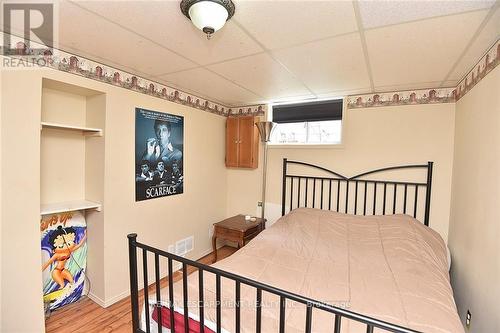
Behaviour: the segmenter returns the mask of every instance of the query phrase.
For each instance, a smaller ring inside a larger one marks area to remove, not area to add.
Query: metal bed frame
[[[156,299],[156,307],[160,308],[162,303],[160,292],[160,260],[166,260],[168,267],[168,278],[169,298],[167,303],[170,311],[170,322],[171,332],[180,332],[175,328],[174,317],[173,268],[174,262],[181,262],[183,292],[184,332],[189,333],[189,316],[187,278],[187,267],[191,266],[197,269],[199,277],[198,298],[200,332],[205,332],[204,313],[204,282],[203,275],[207,273],[215,275],[216,285],[216,333],[222,332],[221,315],[222,311],[221,300],[221,277],[235,281],[235,333],[240,333],[241,324],[240,307],[241,284],[255,288],[257,302],[255,310],[256,322],[256,332],[261,333],[262,309],[262,291],[279,296],[279,333],[285,333],[286,303],[288,299],[305,305],[305,315],[304,332],[311,333],[313,308],[333,314],[332,332],[340,333],[343,318],[355,321],[366,325],[366,333],[373,333],[375,327],[388,332],[405,333],[419,333],[417,331],[373,318],[278,288],[235,274],[212,267],[147,245],[137,241],[137,234],[128,234],[131,300],[132,332],[149,333],[151,328],[149,309],[148,253],[154,254],[154,279]],[[403,213],[406,213],[406,205],[409,194],[408,188],[414,187],[414,209],[413,216],[417,217],[418,187],[426,187],[424,225],[429,225],[429,218],[433,162],[422,165],[411,165],[383,168],[360,174],[349,178],[322,167],[303,162],[289,161],[285,158],[283,162],[282,207],[282,215],[286,214],[287,188],[290,189],[289,208],[298,207],[317,207],[316,192],[316,183],[321,190],[319,208],[324,209],[323,193],[328,183],[328,209],[341,212],[340,199],[342,198],[345,203],[343,212],[358,213],[359,192],[363,192],[362,201],[364,215],[372,215],[376,214],[377,198],[377,185],[383,186],[383,215],[387,212],[386,208],[388,187],[393,187],[393,203],[392,214],[396,213],[397,187],[402,187],[404,191]],[[363,177],[376,173],[410,168],[428,170],[426,183],[363,179]],[[139,305],[138,249],[142,249],[143,291],[145,306],[146,332],[139,327]],[[325,177],[290,174],[286,173],[290,164],[300,165],[322,171],[333,176]],[[368,184],[374,184],[372,214],[366,209]],[[353,200],[348,190],[354,182],[354,208],[349,210],[349,199]],[[157,319],[158,331],[162,333],[162,312],[157,310]],[[300,185],[305,181],[304,201],[300,200]],[[308,184],[312,182],[312,205],[308,200]],[[296,206],[293,199],[295,178],[298,186]],[[336,205],[332,203],[332,192],[336,192]],[[345,189],[345,191],[340,190],[342,184]],[[337,191],[334,190],[337,182]]]
[[[324,197],[325,189],[328,196],[328,210],[357,215],[362,208],[362,215],[377,215],[377,204],[382,208],[381,215],[401,213],[406,214],[409,197],[413,194],[413,217],[417,218],[419,198],[418,194],[421,187],[426,189],[425,204],[423,223],[429,227],[429,221],[433,167],[433,162],[420,165],[409,165],[388,167],[365,172],[351,177],[347,177],[323,167],[299,161],[290,161],[284,158],[283,163],[282,194],[282,216],[286,214],[287,202],[287,193],[289,193],[289,209],[301,207],[307,207],[324,209]],[[405,169],[423,169],[427,171],[426,182],[417,182],[367,179],[363,177],[379,173]],[[288,165],[299,165],[308,167],[314,170],[318,170],[330,175],[326,177],[292,174],[288,174]],[[373,199],[372,212],[367,211],[369,184],[374,184],[370,191]],[[403,204],[398,212],[397,208],[398,188],[403,189]],[[383,189],[383,197],[381,203],[377,193],[379,184]],[[392,209],[387,207],[391,197],[386,194],[392,189]],[[305,183],[304,198],[301,202],[301,183]],[[319,189],[320,194],[319,207],[316,198]],[[351,184],[354,185],[354,194],[350,193]],[[312,204],[308,200],[308,194],[312,194]],[[294,192],[294,185],[296,179],[298,190]],[[354,205],[349,205],[350,200],[354,200]],[[341,198],[344,204],[342,208],[340,205]],[[335,201],[332,206],[332,193]],[[414,188],[412,194],[407,190]],[[307,189],[311,182],[312,189]],[[294,194],[298,195],[295,203]],[[329,185],[327,190],[325,184]]]

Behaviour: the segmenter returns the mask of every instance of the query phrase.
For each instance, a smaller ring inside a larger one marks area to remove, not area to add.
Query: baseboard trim
[[[213,252],[213,249],[211,248],[201,253],[201,257],[197,260],[199,260],[207,256]]]
[[[89,293],[88,296],[89,298],[100,306],[104,308],[106,308],[116,303],[129,296],[130,294],[129,290],[127,290],[117,295],[112,297],[107,300],[103,300],[99,297],[92,293]]]
[[[106,300],[104,300],[97,296],[91,292],[87,293],[89,298],[100,306],[104,308],[106,308],[120,301],[129,296],[130,296],[130,289],[129,291],[128,289],[124,291],[114,296],[113,296]],[[200,254],[200,258],[196,260],[199,260],[207,256],[213,252],[214,251],[210,248]],[[139,285],[139,290],[143,289],[144,285]],[[182,267],[179,262],[178,264],[179,264],[178,268],[180,269]],[[161,276],[160,278],[166,278],[166,274],[165,276]]]
[[[95,295],[91,292],[90,291],[87,295],[92,301],[96,303],[100,306],[104,308],[106,308],[105,303],[106,302],[99,297]]]

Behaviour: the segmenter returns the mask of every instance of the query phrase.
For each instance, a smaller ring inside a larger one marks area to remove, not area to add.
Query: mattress
[[[449,278],[446,246],[439,234],[408,215],[356,216],[309,208],[298,208],[284,216],[231,256],[218,262],[213,266],[263,283],[372,317],[423,332],[436,333],[463,333],[464,329],[459,319]],[[221,323],[224,332],[235,332],[235,282],[222,277],[221,285],[222,307]],[[241,284],[241,332],[255,332],[256,317],[255,313],[256,289]],[[276,332],[279,328],[279,297],[263,292],[262,332]],[[204,280],[205,320],[207,327],[213,328],[216,321],[215,290],[215,276],[205,271]],[[306,307],[294,302],[287,302],[285,322],[287,332],[304,332]],[[196,321],[199,317],[198,304],[198,274],[191,274],[188,278],[188,292],[189,316]],[[328,332],[332,330],[334,319],[333,315],[314,308],[312,318],[312,332]],[[342,318],[341,333],[366,332],[366,325]],[[182,280],[174,284],[175,311],[183,314]],[[161,294],[162,300],[168,301],[168,288],[163,288]],[[156,303],[153,295],[150,304]],[[152,326],[157,324],[153,319]]]

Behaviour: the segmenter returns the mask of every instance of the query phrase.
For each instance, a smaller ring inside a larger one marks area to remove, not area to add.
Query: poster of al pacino
[[[183,193],[183,154],[184,118],[181,116],[138,108],[136,108],[135,135],[135,169],[136,201],[139,201],[174,195]]]

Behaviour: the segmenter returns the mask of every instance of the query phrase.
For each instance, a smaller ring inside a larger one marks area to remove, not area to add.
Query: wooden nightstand
[[[237,215],[214,224],[214,230],[212,240],[215,262],[217,261],[217,249],[216,245],[217,238],[219,238],[231,241],[237,242],[239,248],[243,247],[247,241],[253,238],[261,232],[265,227],[265,219],[256,218],[256,221],[245,221],[245,215]]]

